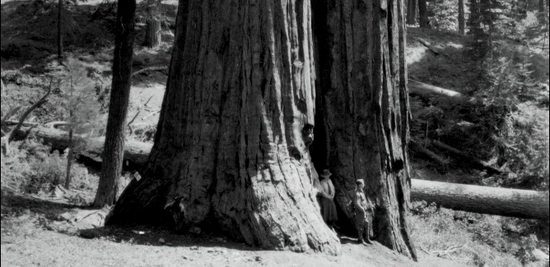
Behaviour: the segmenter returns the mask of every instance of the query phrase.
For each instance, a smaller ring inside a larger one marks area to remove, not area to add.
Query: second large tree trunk
[[[236,3],[232,1],[220,1],[208,4],[201,0],[181,0],[179,4],[175,42],[166,90],[154,144],[143,178],[138,182],[132,182],[121,196],[106,224],[131,223],[161,217],[166,204],[171,205],[176,202],[173,216],[176,229],[196,226],[221,231],[233,237],[265,248],[303,251],[311,249],[332,254],[340,254],[340,244],[338,238],[324,223],[315,200],[310,159],[302,135],[305,126],[313,125],[315,96],[310,4],[309,0],[297,1],[260,1],[256,3]]]
[[[416,253],[409,235],[407,223],[410,183],[407,154],[409,113],[405,61],[405,18],[404,1],[391,1],[377,0],[368,2],[327,0],[315,2],[316,33],[319,52],[321,83],[318,93],[322,99],[317,115],[324,118],[316,120],[325,125],[316,125],[316,136],[323,136],[326,140],[316,139],[311,149],[322,152],[313,156],[318,169],[328,167],[334,173],[333,178],[336,188],[336,200],[348,220],[353,220],[350,203],[352,198],[356,179],[365,179],[366,195],[377,205],[373,227],[377,240],[389,247],[415,259]]]

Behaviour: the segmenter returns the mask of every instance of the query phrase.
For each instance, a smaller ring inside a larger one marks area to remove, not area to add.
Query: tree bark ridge
[[[247,242],[261,247],[302,251],[312,249],[332,254],[340,254],[340,245],[337,238],[323,222],[312,192],[311,162],[302,135],[304,126],[313,124],[315,94],[313,90],[315,78],[313,61],[310,4],[308,0],[295,2],[273,1],[262,4],[235,4],[230,1],[208,4],[197,1],[180,1],[175,42],[168,83],[155,140],[143,179],[121,196],[121,202],[116,205],[111,222],[124,220],[121,214],[140,213],[144,210],[161,209],[167,201],[177,197],[185,207],[185,216],[181,216],[184,226],[205,226],[213,222],[217,228]],[[152,196],[153,192],[166,194]]]

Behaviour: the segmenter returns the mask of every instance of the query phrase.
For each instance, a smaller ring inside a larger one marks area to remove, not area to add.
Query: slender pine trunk
[[[57,49],[58,59],[61,60],[63,56],[63,47],[62,28],[62,16],[63,2],[64,1],[60,0],[58,2],[58,17],[57,22],[58,20],[57,27]]]
[[[101,207],[114,204],[116,195],[117,183],[122,171],[125,137],[126,120],[129,102],[130,93],[133,53],[136,0],[119,0],[117,9],[116,32],[113,65],[113,77],[112,82],[105,142],[102,158],[102,168],[98,187],[93,206],[96,207]]]

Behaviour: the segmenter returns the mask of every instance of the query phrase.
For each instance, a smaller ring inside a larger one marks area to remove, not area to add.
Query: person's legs
[[[365,235],[365,239],[364,239],[366,243],[371,244],[372,244],[372,241],[370,239],[370,229],[369,229],[370,227],[368,221],[366,221],[365,224],[365,229],[364,233]]]

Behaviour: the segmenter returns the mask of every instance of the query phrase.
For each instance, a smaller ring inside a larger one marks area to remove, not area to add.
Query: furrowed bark
[[[136,0],[119,0],[117,8],[117,19],[115,29],[116,32],[113,65],[113,75],[110,98],[109,112],[106,131],[106,139],[104,148],[102,169],[98,187],[93,205],[95,207],[101,207],[114,204],[116,197],[117,183],[122,171],[124,152],[126,119],[128,110],[130,94],[134,38]]]
[[[326,0],[315,2],[316,10],[326,13],[326,21],[318,20],[325,25],[315,25],[320,33],[317,42],[320,50],[326,44],[329,48],[328,53],[319,53],[319,59],[321,68],[320,72],[328,76],[321,89],[323,101],[322,115],[326,120],[326,130],[328,161],[337,191],[335,199],[348,220],[351,220],[351,198],[356,179],[365,179],[367,196],[377,205],[374,222],[374,228],[377,240],[389,247],[416,259],[416,252],[409,237],[406,219],[408,208],[410,185],[406,148],[408,140],[408,130],[409,114],[404,53],[405,17],[403,1],[385,1],[363,2]],[[312,144],[312,149],[326,142],[316,142]]]
[[[315,250],[333,254],[340,254],[339,240],[322,221],[313,193],[310,157],[302,136],[302,128],[314,124],[315,82],[311,26],[310,1],[268,1],[246,4],[221,1],[214,4],[196,0],[181,1],[179,5],[175,43],[166,91],[154,145],[142,180],[129,185],[121,197],[107,223],[112,224],[142,221],[156,214],[161,214],[164,207],[175,199],[180,207],[180,215],[174,216],[176,228],[195,226],[205,227],[209,225],[247,243],[273,249],[290,249],[296,251]]]

